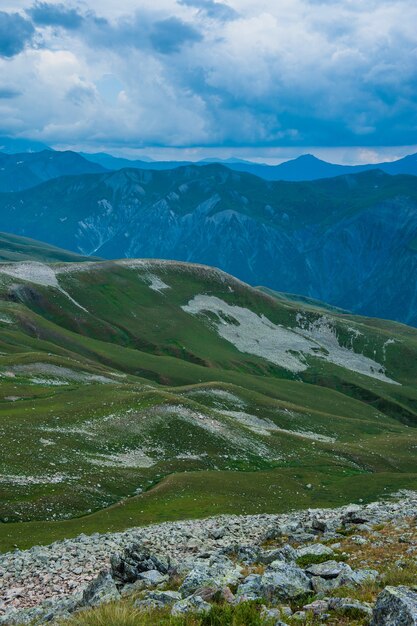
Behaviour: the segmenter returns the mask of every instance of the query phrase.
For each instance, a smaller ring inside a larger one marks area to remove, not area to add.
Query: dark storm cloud
[[[45,2],[37,2],[28,10],[28,14],[32,17],[33,22],[37,25],[44,26],[59,26],[70,30],[80,28],[83,22],[83,16],[74,8],[68,8],[63,4],[52,4]]]
[[[31,40],[34,34],[35,30],[31,22],[18,13],[9,13],[0,11],[0,56],[10,58],[20,53]]]

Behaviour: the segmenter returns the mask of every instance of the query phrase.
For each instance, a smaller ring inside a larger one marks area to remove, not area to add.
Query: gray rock
[[[235,565],[231,560],[224,556],[216,555],[210,559],[208,563],[202,563],[196,564],[194,568],[189,572],[180,588],[182,595],[188,595],[194,592],[200,587],[209,586],[213,586],[218,588],[236,584],[241,580],[242,576],[240,567]]]
[[[116,584],[110,573],[111,572],[103,571],[99,573],[96,579],[92,581],[84,591],[82,598],[82,605],[92,607],[97,606],[101,604],[120,599],[120,594],[116,586]]]
[[[310,580],[303,570],[293,563],[287,563],[283,561],[275,561],[269,567],[262,577],[261,589],[262,595],[270,601],[294,599],[310,592],[312,588]]]
[[[140,574],[147,571],[156,570],[163,574],[168,574],[171,570],[171,563],[169,559],[163,560],[153,555],[151,555],[149,551],[139,544],[133,544],[125,548],[123,555],[116,554],[111,557],[111,569],[113,578],[122,584],[131,583],[138,579]]]
[[[342,580],[342,584],[360,587],[366,584],[374,581],[378,579],[380,573],[376,570],[368,569],[360,569],[344,572],[341,575]]]
[[[180,592],[170,591],[161,591],[153,590],[145,593],[143,599],[137,600],[134,604],[135,607],[159,609],[174,605],[175,603],[180,602],[182,598]]]
[[[211,611],[211,605],[203,600],[200,596],[193,595],[186,598],[175,603],[172,608],[172,615],[179,615],[184,614],[190,612],[205,613]]]
[[[373,613],[371,626],[417,626],[417,590],[404,586],[397,587],[386,587],[379,595]]]
[[[372,609],[370,604],[366,603],[362,603],[354,599],[348,598],[328,598],[328,609],[335,611],[340,615],[348,617],[372,617]]]
[[[275,561],[279,561],[280,560],[288,562],[294,561],[297,557],[297,551],[290,545],[286,544],[283,547],[275,549],[262,552],[259,556],[259,562],[265,564],[269,564]]]
[[[152,586],[156,586],[165,582],[169,581],[169,576],[161,573],[157,570],[148,570],[150,571],[143,572],[139,574],[139,580],[145,581],[146,584]]]
[[[334,551],[329,547],[320,543],[316,543],[314,544],[310,544],[297,549],[296,552],[296,558],[305,557],[309,557],[334,556]]]
[[[238,601],[242,601],[257,600],[261,598],[263,593],[262,582],[262,576],[258,574],[251,574],[244,579],[244,580],[238,587],[236,592],[236,596],[238,599]]]
[[[305,571],[309,574],[313,576],[317,576],[326,579],[332,579],[337,577],[342,574],[349,574],[353,571],[346,563],[330,560],[325,562],[311,565],[305,568]]]

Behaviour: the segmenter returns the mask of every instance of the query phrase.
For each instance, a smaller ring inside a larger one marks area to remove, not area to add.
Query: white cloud
[[[341,0],[337,3],[312,0],[222,0],[231,10],[227,19],[212,11],[214,0],[157,0],[127,0],[84,1],[64,4],[66,10],[75,9],[82,17],[81,27],[38,26],[33,46],[10,59],[0,59],[0,89],[23,94],[12,100],[0,100],[1,132],[21,133],[53,143],[135,147],[164,145],[173,146],[223,145],[260,146],[403,145],[417,143],[417,114],[415,104],[417,96],[417,6],[413,0]],[[33,4],[27,0],[5,1],[3,11],[28,11]],[[56,0],[45,4],[62,5]]]

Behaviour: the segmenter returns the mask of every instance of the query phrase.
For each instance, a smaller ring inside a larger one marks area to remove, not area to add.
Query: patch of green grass
[[[78,613],[72,619],[62,622],[62,626],[273,626],[275,620],[261,618],[261,605],[256,602],[248,602],[233,606],[225,604],[221,605],[213,604],[210,612],[205,614],[190,613],[183,616],[171,616],[169,609],[165,610],[139,611],[127,602],[119,602],[105,605],[96,609],[87,610]]]

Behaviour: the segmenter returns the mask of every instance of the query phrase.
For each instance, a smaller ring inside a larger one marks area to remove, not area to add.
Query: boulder
[[[254,600],[257,600],[261,598],[263,593],[262,584],[262,579],[263,577],[259,574],[251,574],[244,579],[244,580],[238,587],[236,592],[236,596],[239,602]]]
[[[123,555],[113,555],[111,558],[111,570],[113,578],[118,582],[122,584],[135,582],[139,578],[139,574],[148,571],[155,570],[165,575],[170,573],[172,569],[170,559],[163,560],[153,555],[151,555],[149,551],[138,544],[133,544],[125,548]]]
[[[170,591],[161,591],[153,590],[145,593],[142,599],[136,601],[134,604],[135,607],[145,608],[160,609],[173,605],[182,600],[180,592]]]
[[[261,588],[261,595],[271,601],[294,599],[312,591],[312,588],[310,580],[300,567],[293,563],[288,563],[284,561],[275,561],[270,565],[265,573],[262,577]]]
[[[328,608],[333,611],[336,611],[340,615],[347,617],[363,617],[368,618],[372,616],[372,609],[370,604],[366,603],[362,603],[354,599],[348,598],[328,598]]]
[[[287,544],[280,548],[264,551],[259,555],[258,559],[260,563],[267,564],[280,560],[288,562],[294,561],[297,557],[297,551],[291,546]]]
[[[393,587],[389,586],[384,589],[378,596],[372,617],[371,626],[417,626],[417,590],[404,586]]]
[[[94,607],[99,605],[105,603],[120,599],[120,595],[115,582],[109,571],[101,571],[96,579],[91,582],[83,592],[82,601],[82,606]]]
[[[320,543],[316,543],[314,544],[310,544],[297,549],[296,552],[296,558],[307,557],[311,557],[316,558],[314,557],[330,556],[328,557],[334,556],[334,551],[329,547]]]
[[[183,597],[192,593],[201,587],[207,586],[219,588],[236,584],[241,580],[242,576],[240,567],[235,565],[231,560],[224,556],[214,555],[209,561],[196,564],[192,570],[187,575],[180,588]]]
[[[353,571],[346,563],[330,560],[322,563],[310,565],[304,569],[305,571],[312,576],[317,576],[326,579],[332,579],[337,577],[342,574],[349,574]]]
[[[211,611],[211,605],[203,600],[199,595],[193,595],[186,598],[175,603],[172,608],[171,614],[175,616],[183,614],[190,612],[203,613]]]
[[[169,581],[169,575],[163,574],[157,570],[148,570],[150,571],[143,572],[139,574],[138,578],[146,583],[147,586],[156,586],[165,582]]]

